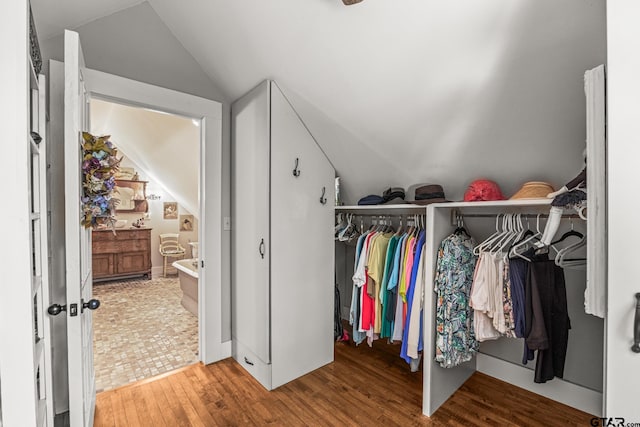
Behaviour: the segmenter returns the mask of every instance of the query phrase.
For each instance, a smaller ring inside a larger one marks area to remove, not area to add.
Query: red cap
[[[485,179],[479,179],[472,182],[469,186],[464,195],[464,201],[486,201],[505,200],[505,198],[496,182]]]

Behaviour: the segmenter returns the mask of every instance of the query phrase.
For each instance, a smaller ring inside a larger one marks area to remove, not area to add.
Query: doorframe
[[[222,103],[106,73],[96,70],[84,69],[88,89],[92,97],[139,107],[148,108],[189,117],[201,120],[200,133],[199,215],[199,256],[202,261],[199,267],[198,305],[199,319],[198,323],[199,335],[199,358],[205,365],[231,356],[231,341],[222,342],[223,309],[222,286],[223,276],[222,255],[222,200],[223,196],[222,149]]]

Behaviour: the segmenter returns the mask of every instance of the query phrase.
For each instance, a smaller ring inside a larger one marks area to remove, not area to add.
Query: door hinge
[[[75,304],[70,304],[70,306],[69,313],[70,317],[74,317],[78,315],[78,304],[73,303]]]
[[[204,265],[204,260],[201,260],[201,268],[204,268],[205,264]]]

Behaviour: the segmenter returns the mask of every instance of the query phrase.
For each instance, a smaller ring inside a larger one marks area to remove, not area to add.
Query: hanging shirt
[[[503,299],[504,322],[505,330],[504,335],[508,337],[516,337],[515,332],[515,318],[513,308],[513,302],[511,290],[510,264],[508,258],[504,258],[502,263],[503,271],[502,277]]]
[[[494,327],[501,335],[505,334],[507,330],[505,316],[504,305],[503,281],[504,283],[504,255],[501,253],[490,254],[495,279],[494,281],[487,283],[490,288],[493,299],[490,302],[490,312],[487,314],[492,318]]]
[[[387,318],[392,324],[391,341],[400,340],[402,336],[402,322],[398,325],[395,320],[399,304],[402,309],[402,302],[401,298],[398,298],[398,285],[400,278],[401,267],[407,239],[408,235],[404,234],[398,244],[394,258],[394,266],[389,281],[388,288],[390,291],[390,299],[388,303],[388,310],[386,314]],[[401,320],[401,313],[399,318]]]
[[[403,338],[400,356],[408,363],[410,363],[412,358],[407,355],[407,350],[409,331],[409,324],[411,320],[412,311],[415,294],[415,284],[418,272],[419,261],[425,241],[425,232],[421,230],[415,245],[415,254],[413,258],[416,261],[412,263],[411,270],[409,274],[408,287],[406,297],[407,302],[406,307],[406,315],[405,328],[403,332]],[[415,343],[416,349],[418,342],[419,318],[420,313],[416,312],[413,317],[416,319],[414,332],[415,338]]]
[[[403,330],[406,326],[407,306],[407,300],[406,296],[408,289],[410,286],[411,275],[415,253],[416,237],[411,236],[407,244],[405,261],[404,270],[404,274],[401,279],[399,295],[402,299],[403,304],[402,309],[402,318]]]
[[[367,271],[370,281],[367,286],[368,295],[374,298],[373,308],[374,312],[373,317],[373,330],[374,334],[379,334],[381,329],[381,308],[380,291],[383,280],[385,269],[387,252],[392,233],[380,233],[377,237],[369,257]]]
[[[350,310],[350,317],[349,322],[352,327],[352,334],[355,344],[358,345],[365,339],[365,334],[359,331],[360,307],[360,298],[361,288],[356,283],[355,274],[359,264],[359,260],[367,235],[365,234],[359,237],[357,243],[355,253],[354,272],[351,303]]]
[[[514,330],[516,338],[525,338],[525,284],[527,275],[528,263],[527,261],[521,258],[513,258],[509,260],[509,271],[514,318],[515,326]]]
[[[385,266],[383,275],[383,279],[380,291],[380,299],[381,303],[380,316],[381,323],[380,336],[381,338],[390,337],[392,333],[392,321],[389,320],[386,314],[388,308],[387,305],[390,301],[390,292],[387,288],[392,271],[396,248],[400,240],[401,236],[394,235],[390,239],[385,260]]]
[[[418,359],[419,355],[418,352],[422,350],[421,345],[423,313],[424,297],[424,286],[425,282],[424,265],[425,251],[423,246],[419,258],[416,278],[413,290],[413,295],[411,309],[411,316],[408,322],[408,328],[406,354],[410,359]]]
[[[439,247],[436,263],[435,290],[437,295],[436,304],[436,361],[445,368],[454,367],[471,359],[473,354],[479,349],[474,332],[474,320],[470,304],[470,295],[475,284],[474,277],[478,275],[480,266],[476,264],[476,257],[473,252],[475,242],[466,235],[454,233],[443,240]]]
[[[494,328],[493,324],[492,317],[495,312],[495,285],[497,282],[497,267],[491,254],[486,251],[480,254],[474,273],[469,302],[470,306],[474,309],[473,317],[475,337],[479,341],[492,340],[500,337],[500,333]]]
[[[406,295],[408,284],[410,280],[411,273],[413,264],[413,260],[415,255],[415,250],[416,238],[411,235],[408,239],[405,250],[404,264],[400,281],[399,295],[402,297],[402,301],[406,303]]]
[[[372,249],[374,248],[375,240],[378,236],[378,233],[374,232],[369,235],[369,236],[365,243],[366,256],[363,262],[365,266],[364,269],[364,283],[362,284],[361,301],[361,308],[360,331],[367,333],[372,328],[374,319],[374,300],[370,297],[368,292],[369,282],[369,277],[366,266],[369,261],[368,259]],[[370,337],[368,333],[367,335],[368,339]]]

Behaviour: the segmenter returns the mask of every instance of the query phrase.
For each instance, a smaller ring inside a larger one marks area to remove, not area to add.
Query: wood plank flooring
[[[326,426],[330,425],[349,426],[534,426],[547,425],[580,426],[589,425],[590,415],[479,373],[473,376],[430,418],[421,415],[422,393],[422,374],[410,372],[408,366],[398,356],[400,347],[376,341],[373,348],[336,343],[335,362],[269,393],[233,360],[229,359],[210,365],[196,364],[165,375],[97,394],[95,426],[238,426],[243,425]]]

